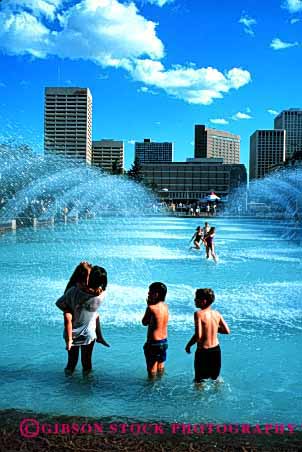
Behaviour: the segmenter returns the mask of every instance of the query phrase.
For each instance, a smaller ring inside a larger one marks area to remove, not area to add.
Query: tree
[[[140,183],[143,181],[142,168],[142,167],[138,158],[136,157],[130,169],[127,174],[128,174],[128,177],[133,180]]]
[[[157,193],[158,191],[158,184],[157,184],[153,181],[151,182],[145,182],[146,187],[148,187],[152,192]]]
[[[121,165],[120,164],[117,159],[112,163],[112,171],[111,171],[113,175],[119,175],[123,174],[123,169]]]

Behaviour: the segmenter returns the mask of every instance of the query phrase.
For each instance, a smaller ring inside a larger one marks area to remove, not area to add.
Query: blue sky
[[[45,86],[88,86],[93,94],[93,139],[109,138],[124,139],[126,166],[131,166],[134,150],[133,142],[148,137],[155,141],[175,141],[175,160],[180,161],[193,156],[193,136],[194,124],[202,123],[241,135],[241,162],[248,165],[249,137],[256,129],[273,127],[274,115],[283,109],[302,106],[301,73],[302,39],[302,0],[236,0],[228,2],[224,0],[138,0],[131,2],[112,0],[0,0],[0,138],[10,138],[33,145],[40,150],[43,144],[43,95]]]

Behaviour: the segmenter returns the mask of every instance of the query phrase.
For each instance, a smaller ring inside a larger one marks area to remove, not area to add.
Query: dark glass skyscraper
[[[144,139],[144,142],[135,142],[135,157],[139,160],[141,164],[147,163],[168,162],[173,162],[173,142],[153,142],[149,139]]]
[[[302,109],[293,108],[291,109],[282,111],[275,119],[274,124],[274,129],[281,129],[286,130],[286,157],[291,158],[296,151],[302,151]]]

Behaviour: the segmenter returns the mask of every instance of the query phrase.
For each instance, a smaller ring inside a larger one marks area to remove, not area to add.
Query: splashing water
[[[301,247],[276,238],[284,226],[281,222],[259,220],[214,218],[209,221],[218,228],[215,244],[219,260],[217,265],[204,259],[204,249],[199,252],[188,251],[188,240],[202,219],[161,217],[128,218],[115,235],[117,217],[107,217],[66,224],[59,223],[53,228],[21,228],[14,234],[0,235],[0,299],[1,321],[0,341],[3,359],[0,368],[0,405],[4,408],[24,408],[44,412],[78,414],[97,417],[110,416],[127,417],[158,421],[199,422],[203,421],[257,423],[297,423],[302,409],[302,400],[299,385],[301,378],[301,363],[298,358],[302,343],[301,290]],[[109,280],[106,299],[100,310],[103,334],[112,347],[107,349],[96,344],[93,358],[94,376],[89,383],[82,380],[80,366],[71,380],[66,380],[63,372],[66,356],[62,335],[63,325],[62,313],[55,307],[55,300],[60,296],[75,265],[83,258],[107,268]],[[184,346],[194,332],[194,294],[197,287],[212,287],[217,297],[213,308],[221,312],[231,328],[231,336],[221,336],[223,384],[217,389],[211,383],[201,392],[196,392],[192,386],[194,356],[185,353]],[[141,321],[145,309],[148,284],[159,279],[168,286],[167,301],[170,313],[167,372],[162,381],[147,383],[143,349],[146,333]]]
[[[44,218],[63,215],[63,209],[71,215],[100,217],[107,214],[123,216],[143,215],[152,212],[155,201],[153,195],[140,185],[121,176],[113,176],[78,162],[50,156],[44,157],[33,155],[29,149],[10,146],[0,146],[0,157],[2,164],[0,172],[1,189],[0,210],[0,218],[8,219]]]
[[[271,173],[264,178],[251,181],[247,193],[242,189],[238,189],[231,194],[228,205],[226,209],[226,213],[239,216],[244,213],[251,216],[282,220],[286,221],[284,230],[281,237],[301,241],[302,237],[302,166],[295,166],[297,167],[287,168]],[[294,227],[287,231],[287,227],[286,223]],[[244,199],[246,206],[242,206]]]

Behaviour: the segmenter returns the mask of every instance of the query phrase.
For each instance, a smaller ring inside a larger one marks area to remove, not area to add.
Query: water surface
[[[0,408],[19,408],[61,414],[128,417],[137,419],[194,422],[212,421],[221,422],[300,423],[302,405],[301,376],[302,318],[301,313],[302,275],[301,246],[282,239],[284,224],[277,222],[217,219],[211,221],[217,228],[216,247],[219,260],[217,265],[205,259],[203,251],[189,250],[188,242],[201,219],[155,217],[123,220],[107,218],[35,230],[29,228],[0,236],[1,323],[0,340],[2,352],[0,367]],[[83,380],[80,365],[72,378],[66,378],[63,373],[66,357],[62,336],[63,316],[54,303],[61,294],[74,267],[82,259],[106,267],[109,275],[107,298],[100,310],[104,335],[111,345],[110,350],[96,344],[94,354],[94,375]],[[215,308],[222,312],[232,331],[231,336],[220,336],[223,361],[221,384],[206,384],[204,391],[196,391],[193,384],[193,354],[187,355],[183,349],[193,332],[194,292],[197,287],[212,287],[216,294]],[[167,301],[170,309],[169,346],[165,377],[154,382],[147,381],[142,347],[147,330],[141,325],[148,285],[157,279],[168,285]]]

